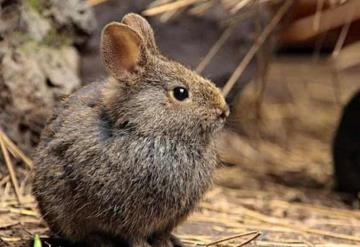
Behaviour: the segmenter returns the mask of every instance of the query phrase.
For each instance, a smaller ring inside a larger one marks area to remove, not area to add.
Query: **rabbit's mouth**
[[[214,127],[213,127],[215,132],[223,128],[226,122],[226,120],[230,113],[229,108],[227,106],[223,109],[217,109],[215,110],[215,114],[213,122]]]
[[[216,120],[211,123],[204,126],[206,130],[204,131],[207,132],[210,134],[214,134],[219,131],[225,126],[226,118],[217,118]]]
[[[221,130],[225,125],[227,118],[229,114],[229,110],[228,109],[224,109],[226,110],[221,112],[216,112],[216,110],[214,114],[206,114],[201,117],[202,119],[200,126],[201,130],[205,135],[207,134],[211,135]]]
[[[215,132],[219,131],[220,130],[225,126],[226,118],[224,118],[220,119],[217,123],[215,128]]]

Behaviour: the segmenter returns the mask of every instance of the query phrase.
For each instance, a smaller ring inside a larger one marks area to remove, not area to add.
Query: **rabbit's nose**
[[[226,105],[222,108],[216,108],[216,113],[220,119],[221,118],[224,119],[228,117],[230,113],[230,111],[228,105]]]

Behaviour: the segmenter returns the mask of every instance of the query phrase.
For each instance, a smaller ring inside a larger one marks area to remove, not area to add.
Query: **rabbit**
[[[355,195],[360,191],[360,91],[358,91],[344,108],[340,122],[334,138],[332,150],[335,174],[336,189],[341,192],[346,192]]]
[[[101,82],[95,82],[86,86],[67,98],[54,112],[43,132],[34,160],[33,193],[37,200],[41,214],[53,233],[74,243],[79,243],[85,246],[118,246],[124,243],[134,247],[161,247],[182,246],[181,242],[171,233],[178,224],[185,220],[212,183],[212,173],[219,162],[213,141],[215,136],[222,128],[229,114],[229,109],[221,92],[213,83],[180,64],[169,59],[162,55],[156,45],[153,31],[149,23],[139,15],[131,13],[125,16],[121,22],[111,22],[103,28],[100,48],[103,62],[109,74],[108,78]]]

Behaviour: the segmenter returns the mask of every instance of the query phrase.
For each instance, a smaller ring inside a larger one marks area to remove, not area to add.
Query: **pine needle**
[[[280,21],[287,12],[290,7],[292,6],[293,2],[293,0],[287,0],[280,8],[277,12],[276,14],[268,25],[253,44],[249,51],[230,77],[228,81],[226,83],[223,89],[223,95],[226,97],[229,93],[237,81],[256,54],[259,49],[264,43],[273,31],[277,26]]]

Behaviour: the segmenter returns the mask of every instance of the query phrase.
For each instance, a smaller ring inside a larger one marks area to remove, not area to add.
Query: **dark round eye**
[[[174,87],[173,94],[174,96],[177,100],[182,101],[189,97],[189,94],[187,89],[183,87],[176,87],[175,89]]]

